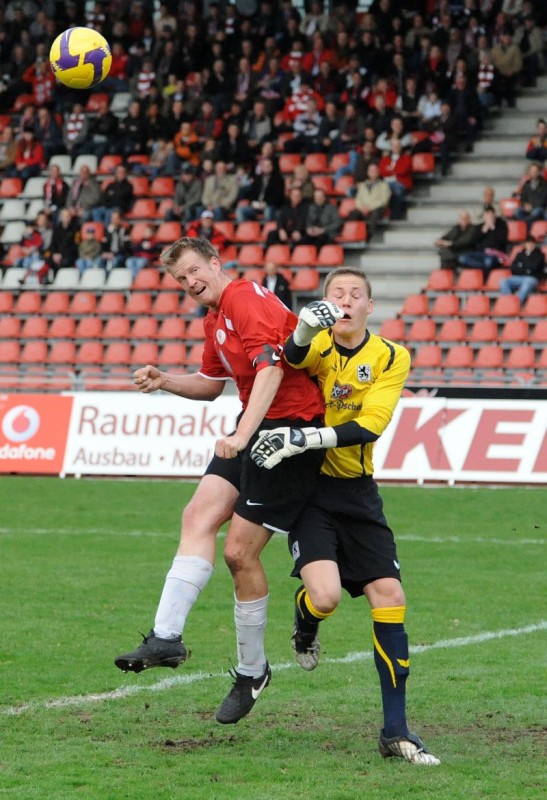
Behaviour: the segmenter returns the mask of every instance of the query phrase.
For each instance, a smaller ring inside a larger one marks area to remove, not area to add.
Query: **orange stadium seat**
[[[239,248],[238,259],[239,267],[260,267],[264,262],[264,252],[262,246],[258,244],[244,244]]]
[[[163,245],[170,245],[182,236],[182,224],[178,221],[164,221],[159,224],[156,233],[156,242]]]
[[[529,325],[527,321],[520,319],[511,319],[505,323],[499,339],[501,344],[507,344],[524,343],[528,341],[529,337]]]
[[[96,307],[96,313],[102,316],[117,315],[125,313],[125,295],[121,292],[103,292]]]
[[[233,221],[229,220],[221,220],[219,221],[215,221],[214,225],[216,229],[222,233],[229,242],[233,242],[235,238],[235,229]]]
[[[20,364],[27,364],[34,363],[39,364],[44,364],[47,359],[48,348],[46,340],[34,340],[26,343],[24,346],[20,356]]]
[[[337,153],[332,156],[328,165],[328,171],[334,173],[339,169],[343,167],[348,166],[349,162],[349,153]]]
[[[367,240],[367,229],[365,221],[354,220],[356,221],[346,221],[343,223],[342,230],[336,240],[343,244],[364,244]]]
[[[413,294],[406,297],[401,312],[402,315],[407,316],[427,316],[429,312],[429,301],[427,295],[423,294]]]
[[[169,176],[158,176],[152,180],[149,189],[149,196],[154,197],[163,197],[174,198],[175,184],[173,177]]]
[[[512,317],[520,315],[520,299],[515,295],[500,295],[494,302],[491,312],[492,317]]]
[[[138,244],[144,239],[148,237],[149,223],[142,221],[137,221],[132,225],[130,233],[130,241],[134,244]]]
[[[532,343],[545,345],[547,342],[547,320],[541,319],[535,326],[530,337],[530,342]]]
[[[464,269],[459,275],[457,279],[455,289],[458,291],[481,291],[483,287],[483,274],[481,269]]]
[[[101,176],[102,175],[113,174],[117,166],[123,163],[122,155],[114,155],[109,154],[102,156],[97,169],[97,175]]]
[[[453,294],[442,294],[435,298],[430,311],[431,317],[451,317],[459,315],[460,304],[460,300],[458,296]]]
[[[334,186],[334,193],[339,196],[346,197],[348,190],[352,188],[355,184],[355,181],[353,175],[342,175],[336,182]]]
[[[453,342],[465,342],[467,339],[467,326],[465,321],[460,319],[450,319],[443,323],[437,337],[438,343]]]
[[[102,364],[104,351],[102,343],[95,341],[85,341],[79,348],[77,355],[77,363],[88,364]]]
[[[167,271],[161,273],[161,281],[160,288],[163,290],[173,291],[174,290],[180,292],[180,285],[176,279]]]
[[[149,164],[150,160],[149,156],[146,154],[132,154],[127,157],[127,163],[132,165],[135,164],[145,165],[145,166]]]
[[[494,342],[498,340],[498,325],[494,320],[488,319],[479,319],[472,326],[469,336],[469,341],[474,343],[481,342]]]
[[[72,317],[59,316],[52,320],[49,326],[47,334],[48,338],[53,339],[70,339],[74,338],[76,325],[76,321]]]
[[[517,198],[502,198],[499,202],[500,211],[502,216],[507,219],[513,218],[515,213],[520,206],[520,200]]]
[[[506,364],[507,369],[527,369],[534,368],[535,364],[535,351],[533,347],[525,345],[521,345],[512,348],[509,352]]]
[[[500,288],[500,283],[502,279],[511,275],[511,270],[502,268],[490,270],[484,288],[488,291],[493,291],[498,292]]]
[[[172,342],[164,345],[158,357],[158,363],[164,366],[167,365],[175,367],[182,367],[186,361],[187,352],[186,347],[183,343],[177,342]],[[197,345],[197,347],[202,347],[202,345]]]
[[[55,364],[74,364],[76,359],[76,346],[74,342],[70,341],[56,341],[52,346],[47,359],[48,363]]]
[[[16,339],[20,336],[21,328],[21,320],[16,317],[9,317],[9,316],[2,319],[0,326],[0,338],[5,339]],[[29,318],[33,320],[37,318]],[[47,328],[47,322],[46,324],[46,330]],[[27,322],[31,320],[26,320]]]
[[[185,337],[188,340],[204,340],[204,317],[196,317],[191,320],[186,330]]]
[[[113,342],[107,346],[104,353],[103,362],[106,365],[126,365],[131,363],[131,345],[127,342]]]
[[[85,110],[89,112],[96,113],[100,110],[102,106],[109,104],[110,100],[109,95],[106,93],[97,92],[90,95],[85,106]]]
[[[522,315],[528,317],[538,317],[542,318],[547,317],[547,294],[531,294],[527,299],[522,310]]]
[[[23,187],[23,182],[21,178],[15,177],[3,177],[0,183],[0,198],[4,199],[17,197],[22,193]]]
[[[451,348],[450,348],[447,354],[445,362],[445,367],[450,368],[467,368],[472,366],[473,362],[473,351],[471,347],[467,345],[457,345]]]
[[[334,194],[334,182],[332,176],[319,174],[313,174],[312,179],[313,185],[315,189],[322,189],[326,195],[330,195]]]
[[[381,325],[379,335],[383,338],[398,342],[404,341],[406,337],[405,324],[402,319],[387,319]]]
[[[130,334],[130,339],[142,339],[153,340],[157,339],[158,329],[158,321],[152,317],[143,317],[135,320],[132,326]]]
[[[125,312],[127,315],[138,316],[144,314],[150,314],[151,311],[152,301],[150,293],[146,292],[133,292],[129,297],[126,303]]]
[[[527,234],[527,223],[523,220],[507,219],[508,235],[508,241],[511,243],[516,243],[525,241]]]
[[[328,267],[337,267],[343,265],[344,259],[344,254],[343,247],[338,244],[325,244],[320,249],[317,256],[317,266]]]
[[[101,339],[103,332],[103,323],[101,319],[97,317],[84,317],[78,321],[74,335],[75,339]]]
[[[156,217],[157,207],[154,199],[141,197],[136,200],[131,210],[125,214],[125,219],[131,220],[144,219],[152,220]]]
[[[327,154],[323,153],[308,153],[304,159],[304,163],[310,174],[319,173],[326,173],[328,170]]]
[[[158,360],[159,350],[157,343],[153,342],[140,342],[135,345],[131,354],[131,361],[130,363],[138,365],[152,364],[156,364]]]
[[[12,312],[14,304],[13,293],[6,291],[0,291],[0,314],[8,314]]]
[[[102,332],[102,336],[103,340],[119,341],[121,339],[127,340],[130,335],[130,320],[126,317],[112,317],[105,322]]]
[[[190,315],[195,314],[200,305],[189,294],[185,294],[180,305],[179,313],[183,315]]]
[[[298,267],[310,267],[315,264],[317,257],[317,248],[313,245],[300,244],[295,246],[291,254],[290,266],[293,268]]]
[[[131,288],[131,290],[156,290],[160,288],[161,280],[161,275],[159,269],[152,267],[145,267],[138,272],[133,281]]]
[[[104,241],[104,224],[101,222],[93,221],[89,220],[82,224],[82,228],[89,230],[93,229],[95,234],[95,238],[100,241]]]
[[[412,157],[412,172],[415,176],[417,174],[424,175],[434,175],[435,171],[435,158],[433,153],[415,153]]]
[[[454,286],[454,274],[451,270],[441,269],[431,271],[428,281],[427,290],[432,292],[451,291]]]
[[[186,324],[184,320],[177,317],[168,317],[161,321],[158,330],[157,337],[159,341],[171,340],[180,341],[185,338]]]
[[[159,197],[158,200],[159,202],[156,213],[156,219],[165,219],[167,212],[171,210],[174,206],[174,197],[165,197],[163,198]]]
[[[320,279],[318,271],[314,269],[303,268],[298,270],[297,270],[290,285],[291,290],[297,292],[303,292],[314,291],[319,288]]]
[[[187,352],[186,361],[187,365],[192,366],[200,366],[203,354],[204,348],[203,343],[195,343]],[[164,349],[171,346],[166,345]],[[163,352],[162,355],[163,358]]]
[[[299,154],[294,154],[282,153],[279,158],[279,168],[282,174],[292,174],[295,167],[301,164],[301,158]]]
[[[343,220],[347,218],[350,213],[355,210],[356,206],[355,198],[351,197],[344,197],[339,204],[338,209],[339,215]],[[357,220],[353,221],[348,222],[361,222],[365,225],[364,220]]]
[[[478,349],[475,361],[475,367],[481,369],[494,369],[502,367],[503,363],[503,349],[498,345],[487,345]]]
[[[268,247],[264,256],[264,261],[271,261],[281,266],[290,266],[291,254],[289,246],[285,244],[273,244]]]
[[[69,304],[69,313],[78,316],[86,316],[94,313],[97,305],[97,299],[95,293],[80,291],[74,294]]]
[[[480,294],[471,294],[466,300],[461,310],[461,316],[470,317],[478,317],[480,318],[489,316],[490,310],[490,300],[486,295]]]
[[[53,291],[46,296],[42,305],[42,313],[49,315],[67,314],[69,309],[70,297],[67,292]]]
[[[547,235],[547,220],[535,220],[530,227],[530,233],[536,242],[543,242],[543,241]]]
[[[433,368],[441,366],[442,352],[439,345],[422,345],[417,351],[413,359],[413,368]]]
[[[25,315],[36,314],[40,313],[42,304],[41,296],[39,292],[31,291],[26,291],[21,293],[15,302],[13,310],[15,314]]]
[[[414,320],[410,327],[407,338],[409,342],[434,342],[436,338],[436,326],[433,320],[427,318]]]
[[[20,335],[23,340],[36,339],[46,339],[48,335],[48,322],[46,318],[41,316],[32,316],[25,320],[20,332]]]
[[[160,291],[157,295],[152,304],[151,313],[155,316],[164,316],[178,314],[180,303],[180,296],[178,293],[169,291]]]
[[[140,176],[130,175],[128,178],[133,187],[134,194],[136,198],[143,197],[148,197],[152,194],[150,184],[148,177],[144,176]]]
[[[20,359],[20,354],[21,348],[19,340],[0,340],[0,364],[9,364],[18,363]]]
[[[251,268],[253,267],[247,269],[243,272],[242,277],[247,280],[253,281],[261,285],[265,275],[265,271],[259,268]]]
[[[261,238],[261,230],[260,223],[253,220],[239,222],[235,231],[234,240],[236,242],[242,244],[259,242]]]

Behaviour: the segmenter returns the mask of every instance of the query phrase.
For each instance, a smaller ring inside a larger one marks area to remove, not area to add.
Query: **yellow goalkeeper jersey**
[[[297,364],[289,362],[296,369],[306,369],[309,374],[317,379],[325,401],[325,425],[334,426],[353,421],[376,434],[381,436],[391,419],[410,369],[410,355],[404,347],[368,332],[361,346],[350,350],[335,343],[331,329],[320,332],[313,340],[305,359]],[[332,477],[351,478],[374,474],[372,457],[373,442],[368,444],[328,449],[321,472]]]

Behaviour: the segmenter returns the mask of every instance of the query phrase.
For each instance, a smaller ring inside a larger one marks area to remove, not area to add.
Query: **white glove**
[[[251,450],[251,459],[260,467],[271,469],[284,459],[303,452],[309,449],[317,449],[335,447],[337,443],[337,437],[335,431],[331,428],[318,429],[314,427],[302,428],[279,427],[274,429],[259,431],[259,438]]]
[[[336,304],[323,300],[312,302],[302,308],[299,314],[298,323],[293,335],[293,340],[297,346],[305,346],[310,344],[312,340],[321,330],[332,326],[340,319],[344,316],[344,313]]]

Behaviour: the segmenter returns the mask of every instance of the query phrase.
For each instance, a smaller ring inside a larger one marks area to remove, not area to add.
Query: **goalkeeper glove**
[[[344,316],[344,312],[335,304],[324,300],[314,301],[303,307],[300,312],[297,325],[293,335],[293,340],[297,346],[305,346],[310,344],[312,340],[321,330],[332,326],[340,319]]]
[[[279,427],[271,430],[264,430],[259,432],[259,438],[251,450],[251,459],[260,467],[271,469],[284,459],[303,452],[309,449],[315,449],[337,447],[337,435],[333,428],[328,427],[319,429],[314,427],[302,428]]]

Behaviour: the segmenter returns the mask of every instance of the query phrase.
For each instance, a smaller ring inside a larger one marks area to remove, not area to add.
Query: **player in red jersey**
[[[176,666],[188,656],[180,635],[188,613],[212,573],[217,529],[232,516],[225,544],[225,558],[234,579],[238,660],[234,685],[216,714],[220,723],[235,723],[249,712],[262,690],[268,685],[271,674],[263,647],[269,587],[259,557],[274,531],[287,532],[311,493],[324,455],[320,450],[309,450],[307,463],[294,459],[295,466],[272,480],[272,474],[261,470],[248,456],[260,430],[277,427],[285,422],[293,426],[317,425],[323,418],[323,401],[319,389],[302,371],[294,370],[281,357],[283,343],[296,326],[297,317],[278,300],[274,294],[250,281],[229,279],[223,271],[215,248],[206,240],[183,238],[174,243],[162,256],[162,261],[189,296],[210,309],[205,321],[206,342],[200,371],[193,375],[171,375],[149,365],[135,373],[135,382],[143,393],[162,389],[191,399],[212,400],[220,395],[227,379],[235,380],[243,408],[234,433],[217,441],[214,456],[192,500],[183,513],[183,531],[178,553],[168,574],[152,630],[138,649],[114,660],[120,669],[138,672],[153,666]]]

